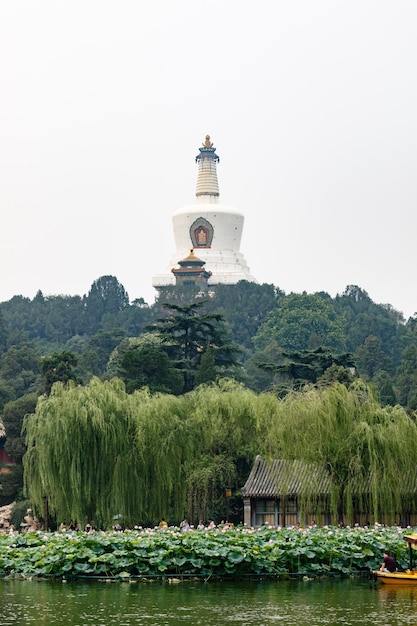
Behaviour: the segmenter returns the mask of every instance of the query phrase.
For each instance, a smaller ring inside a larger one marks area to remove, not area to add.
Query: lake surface
[[[403,587],[391,588],[380,583],[375,584],[364,580],[232,582],[201,582],[189,581],[177,584],[165,582],[135,583],[77,582],[17,581],[0,579],[1,626],[22,625],[98,626],[163,625],[215,626],[219,625],[264,626],[271,624],[282,624],[286,626],[320,625],[367,626],[385,624],[392,626],[417,624],[417,587]]]

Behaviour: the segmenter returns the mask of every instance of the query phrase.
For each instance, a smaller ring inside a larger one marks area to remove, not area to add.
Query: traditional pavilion
[[[332,516],[330,503],[332,486],[331,477],[325,467],[297,460],[292,461],[279,459],[267,460],[257,456],[247,480],[241,490],[244,508],[244,525],[258,527],[265,525],[278,526],[291,526],[298,523],[309,524],[313,518],[318,525],[333,524],[344,522]],[[404,477],[403,496],[400,508],[394,515],[395,523],[403,527],[417,525],[417,511],[414,505],[410,504],[415,498],[417,487],[417,468]],[[347,522],[369,525],[372,518],[369,498],[371,485],[359,485],[353,493],[353,504],[352,519]],[[387,515],[381,510],[379,522],[390,525],[394,523],[391,515]]]
[[[208,286],[219,284],[233,285],[242,280],[257,282],[252,276],[240,249],[244,220],[243,214],[233,207],[219,203],[219,188],[217,174],[218,155],[208,134],[195,160],[198,164],[198,174],[196,190],[196,203],[179,208],[173,215],[173,225],[176,248],[166,273],[154,276],[152,283],[156,289],[167,287],[177,284],[179,274],[174,271],[189,255],[191,248],[198,256],[199,261],[205,264],[205,271],[210,274],[207,278]]]
[[[270,462],[257,456],[245,485],[241,488],[244,507],[244,525],[259,527],[264,525],[281,526],[295,525],[299,522],[305,523],[313,516],[320,525],[330,523],[330,478],[324,469],[315,465],[297,461],[274,460]],[[303,497],[314,492],[320,502],[319,510],[305,506],[303,511],[300,505]]]
[[[198,287],[203,292],[208,290],[208,280],[211,276],[211,272],[207,272],[204,267],[205,262],[203,261],[195,255],[193,249],[191,249],[189,255],[179,262],[179,268],[173,268],[172,271],[175,277],[177,285],[192,286]]]

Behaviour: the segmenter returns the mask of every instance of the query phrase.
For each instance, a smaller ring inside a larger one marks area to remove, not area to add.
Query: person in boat
[[[380,568],[380,571],[386,573],[392,573],[396,572],[397,568],[397,563],[395,559],[387,552],[384,552],[384,558]]]

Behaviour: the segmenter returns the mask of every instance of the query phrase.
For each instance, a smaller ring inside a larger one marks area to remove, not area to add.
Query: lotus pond
[[[340,528],[336,527],[306,528],[264,528],[257,530],[246,528],[204,530],[181,533],[177,528],[132,530],[121,532],[80,532],[50,533],[40,532],[0,536],[0,575],[15,578],[117,578],[122,579],[147,578],[201,578],[205,580],[220,578],[258,578],[299,576],[364,574],[380,565],[384,551],[389,550],[404,569],[408,566],[408,549],[403,537],[412,530],[376,525],[368,528]]]

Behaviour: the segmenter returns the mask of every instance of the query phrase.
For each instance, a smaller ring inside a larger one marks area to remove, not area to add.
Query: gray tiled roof
[[[243,497],[272,498],[282,496],[296,496],[309,493],[317,495],[324,495],[330,492],[330,478],[325,470],[315,465],[296,460],[292,461],[278,460],[268,461],[257,456],[249,476],[242,490]]]

